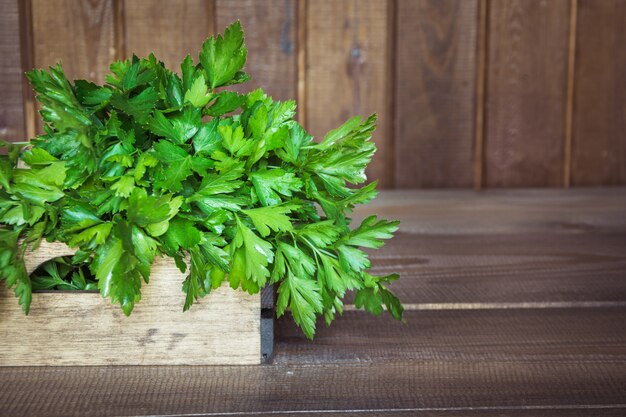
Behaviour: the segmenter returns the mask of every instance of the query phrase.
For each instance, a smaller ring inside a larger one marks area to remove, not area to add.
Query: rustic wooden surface
[[[400,235],[372,258],[378,273],[398,271],[404,276],[393,286],[407,307],[405,325],[385,317],[372,317],[348,304],[346,311],[329,329],[320,322],[315,342],[308,342],[288,318],[277,321],[274,363],[265,366],[173,367],[29,367],[0,369],[0,416],[60,416],[163,416],[266,415],[309,416],[320,415],[493,417],[498,416],[524,417],[621,416],[626,415],[626,192],[624,188],[597,189],[494,191],[476,193],[467,191],[386,192],[370,207],[356,211],[356,219],[373,213],[402,219]]]
[[[181,289],[184,276],[170,258],[157,258],[152,267],[150,284],[142,286],[142,299],[135,307],[130,317],[125,317],[118,305],[113,305],[96,293],[43,292],[34,294],[29,315],[25,316],[12,293],[3,286],[0,290],[0,366],[57,365],[178,365],[260,364],[260,296],[231,290],[227,285],[213,292],[186,312],[182,312],[185,296]],[[27,269],[30,273],[40,264],[55,257],[74,254],[72,250],[63,244],[43,242],[33,256],[28,257]]]
[[[473,142],[475,111],[476,48],[478,19],[478,2],[474,0],[461,1],[447,0],[400,0],[398,4],[396,32],[397,46],[395,118],[396,139],[395,148],[395,184],[397,188],[425,187],[470,187],[472,183]]]
[[[485,172],[488,186],[557,186],[563,183],[563,148],[564,138],[568,49],[569,7],[570,0],[503,0],[490,3],[490,14],[486,109],[487,109]]]

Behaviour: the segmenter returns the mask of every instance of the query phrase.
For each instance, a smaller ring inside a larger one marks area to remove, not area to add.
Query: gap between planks
[[[304,410],[266,411],[253,412],[219,412],[197,413],[167,414],[150,415],[145,417],[195,417],[240,416],[277,415],[304,414],[351,414],[392,413],[419,412],[448,412],[481,411],[485,412],[494,411],[556,411],[579,410],[611,410],[626,409],[626,404],[565,404],[563,405],[540,405],[536,406],[528,405],[506,406],[479,406],[457,407],[433,407],[399,408],[363,409],[356,409]],[[114,417],[136,417],[136,415],[116,416]]]
[[[575,65],[577,26],[577,22],[578,0],[570,0],[570,11],[568,47],[567,85],[566,96],[565,130],[563,164],[563,186],[568,189],[571,184],[571,166],[572,152],[573,130],[573,117],[574,101]]]
[[[552,309],[575,308],[605,308],[626,307],[626,301],[568,301],[560,302],[522,302],[482,303],[412,303],[404,304],[404,311],[427,311],[450,310],[494,310],[517,309]],[[344,311],[360,311],[353,305],[344,305]]]
[[[484,178],[485,120],[486,122],[485,110],[487,95],[486,89],[487,65],[488,35],[488,7],[487,0],[479,0],[478,7],[478,25],[476,55],[475,102],[475,116],[474,147],[473,176],[474,190],[480,190],[483,188]]]

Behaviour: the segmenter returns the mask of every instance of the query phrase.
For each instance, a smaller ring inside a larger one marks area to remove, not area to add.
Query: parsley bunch
[[[22,259],[43,239],[64,242],[78,250],[72,260],[76,265],[87,262],[102,295],[120,306],[127,316],[141,297],[141,286],[148,281],[154,256],[169,255],[187,275],[181,287],[186,294],[184,310],[227,280],[232,288],[254,293],[270,283],[278,285],[277,313],[280,317],[288,308],[308,338],[314,337],[316,317],[323,314],[328,324],[342,311],[342,299],[348,290],[356,290],[356,305],[378,315],[385,307],[397,319],[402,319],[402,304],[385,286],[398,276],[377,277],[367,272],[371,262],[362,248],[379,248],[396,231],[398,222],[369,217],[352,229],[348,215],[356,204],[366,203],[375,196],[376,183],[355,187],[366,180],[364,172],[376,149],[370,139],[377,117],[352,118],[317,143],[294,119],[295,101],[275,102],[260,89],[244,95],[224,88],[250,79],[242,70],[247,55],[240,23],[234,23],[220,36],[209,38],[202,46],[197,65],[189,55],[181,64],[181,76],[167,69],[155,56],[113,62],[104,86],[81,80],[69,83],[60,65],[27,74],[40,102],[45,133],[26,144],[3,144],[9,151],[0,158],[0,277],[15,292],[24,311],[28,313],[33,288]]]

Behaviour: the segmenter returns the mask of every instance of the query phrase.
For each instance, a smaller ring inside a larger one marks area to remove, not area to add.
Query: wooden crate
[[[259,364],[261,356],[260,317],[260,296],[232,290],[225,285],[193,305],[189,311],[182,312],[185,296],[181,288],[184,277],[171,258],[156,258],[152,267],[150,283],[142,286],[142,299],[135,307],[130,317],[125,317],[118,305],[114,305],[97,293],[73,292],[50,292],[34,293],[29,316],[24,315],[13,293],[3,285],[0,291],[0,366],[79,365],[188,365]],[[73,254],[73,250],[61,243],[42,242],[40,248],[30,253],[26,261],[28,273],[34,271],[41,263],[56,257]]]

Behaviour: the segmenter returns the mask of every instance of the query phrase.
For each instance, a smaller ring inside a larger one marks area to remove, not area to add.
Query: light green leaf
[[[27,201],[33,204],[39,205],[43,205],[48,202],[53,202],[58,200],[64,196],[64,193],[56,187],[49,187],[46,189],[25,183],[15,183],[12,187],[13,193],[18,194]]]
[[[288,305],[296,323],[303,331],[308,339],[313,339],[315,333],[316,323],[316,314],[321,314],[323,309],[320,290],[315,280],[298,277],[291,273],[287,273],[287,276],[278,288],[277,311],[278,317],[282,316]]]
[[[120,197],[127,198],[130,196],[135,187],[135,180],[133,176],[129,175],[122,175],[116,182],[112,184],[110,188],[115,191],[115,195]]]
[[[257,230],[262,237],[267,237],[270,233],[270,228],[276,232],[283,231],[293,231],[293,227],[287,214],[292,211],[292,207],[286,206],[272,206],[270,207],[264,207],[246,210],[242,210],[242,212],[249,216]]]
[[[244,44],[244,36],[238,21],[228,27],[224,32],[224,36],[220,35],[207,39],[203,45],[199,56],[200,62],[206,71],[212,89],[227,84],[232,81],[243,67],[246,61],[247,50]]]
[[[112,223],[106,222],[85,229],[78,234],[73,236],[68,243],[69,247],[74,247],[86,245],[90,247],[94,247],[97,245],[103,245],[105,242],[110,232],[112,227]]]
[[[186,92],[184,97],[184,101],[191,103],[194,107],[201,108],[207,105],[212,98],[214,94],[208,92],[206,81],[203,74],[200,73],[195,80],[191,86]]]
[[[394,232],[398,230],[399,221],[388,221],[383,219],[377,222],[377,216],[370,216],[364,219],[359,227],[349,233],[345,240],[345,244],[355,246],[361,246],[369,248],[381,248],[384,244],[384,240],[392,238]]]
[[[264,240],[259,237],[237,218],[237,232],[233,241],[232,245],[234,249],[243,248],[245,264],[245,273],[246,277],[254,282],[260,287],[264,287],[270,274],[267,267],[274,259],[273,247],[270,243]]]

